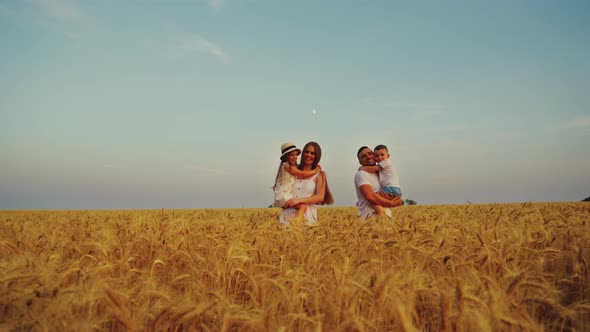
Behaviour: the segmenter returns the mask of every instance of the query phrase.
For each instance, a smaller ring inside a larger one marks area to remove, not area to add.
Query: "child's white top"
[[[378,172],[379,180],[381,187],[391,186],[396,187],[400,187],[399,177],[397,172],[395,168],[389,159],[385,159],[376,164],[382,169]]]
[[[280,166],[279,174],[274,192],[275,206],[280,207],[284,206],[287,201],[293,197],[291,191],[296,180],[296,177],[288,172],[284,170],[285,165],[289,165],[285,162],[282,162]]]

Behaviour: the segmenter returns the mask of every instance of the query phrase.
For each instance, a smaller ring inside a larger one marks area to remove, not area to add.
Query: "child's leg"
[[[283,208],[286,203],[287,200],[283,198],[279,198],[281,199],[275,199],[274,204],[273,206],[276,207]]]
[[[295,219],[300,220],[302,220],[307,209],[307,205],[303,204],[300,204],[293,207],[296,209],[297,209],[296,216],[295,214]]]
[[[399,197],[401,200],[401,205],[404,205],[404,202],[402,198],[400,197],[402,196],[401,189],[398,187],[388,186],[383,188],[382,192],[386,194],[388,199],[393,199],[397,197]]]
[[[383,206],[379,205],[373,205],[372,203],[371,207],[374,209],[377,216],[383,216],[385,215],[385,211]]]
[[[389,195],[393,196],[391,197],[402,196],[402,193],[400,188],[398,187],[388,186],[383,188],[383,191]]]

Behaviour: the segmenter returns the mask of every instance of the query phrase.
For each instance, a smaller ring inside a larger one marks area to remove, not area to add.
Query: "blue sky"
[[[386,144],[398,169],[404,196],[425,204],[545,201],[575,201],[590,196],[590,89],[590,1],[230,1],[153,1],[0,0],[0,209],[96,209],[262,207],[270,205],[281,143],[293,140],[300,146],[313,139],[323,147],[322,163],[337,206],[352,206],[356,201],[353,180],[358,164],[355,151],[362,145]]]

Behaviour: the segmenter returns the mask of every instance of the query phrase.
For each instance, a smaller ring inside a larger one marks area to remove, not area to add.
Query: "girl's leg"
[[[295,217],[296,220],[302,220],[304,216],[307,209],[307,205],[303,204],[298,204],[300,205],[296,205],[294,208],[298,209],[297,210]]]

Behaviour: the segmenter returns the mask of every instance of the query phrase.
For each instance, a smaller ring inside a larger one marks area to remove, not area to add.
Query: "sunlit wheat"
[[[394,221],[359,221],[355,208],[323,208],[319,210],[319,223],[313,226],[297,225],[283,230],[277,221],[278,209],[142,210],[126,211],[0,211],[0,329],[20,331],[44,330],[177,331],[499,331],[590,330],[590,203],[525,203],[439,206],[406,206],[394,209]]]

